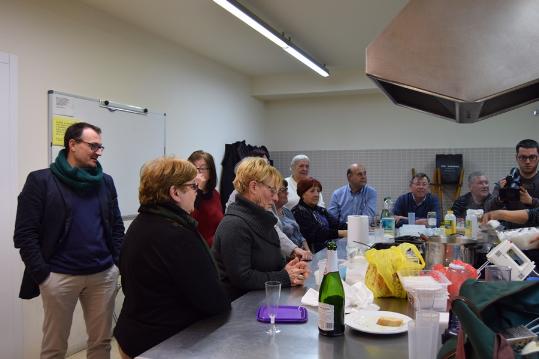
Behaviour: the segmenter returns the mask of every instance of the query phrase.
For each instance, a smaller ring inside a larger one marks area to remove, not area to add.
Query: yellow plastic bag
[[[381,250],[371,249],[364,253],[369,265],[365,278],[365,283],[369,289],[373,292],[374,297],[389,297],[406,298],[406,292],[403,288],[396,272],[403,269],[422,269],[426,266],[424,260],[416,246],[409,243],[402,243],[400,245]]]

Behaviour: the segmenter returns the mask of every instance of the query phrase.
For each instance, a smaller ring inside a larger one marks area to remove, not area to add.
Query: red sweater
[[[200,233],[205,239],[210,247],[212,246],[216,229],[223,217],[223,212],[219,193],[214,189],[212,193],[204,194],[200,196],[200,200],[197,200],[198,206],[191,214],[198,222],[198,226],[197,228]]]

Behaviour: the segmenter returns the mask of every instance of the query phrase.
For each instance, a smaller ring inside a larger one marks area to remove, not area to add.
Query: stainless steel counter
[[[343,337],[330,338],[319,335],[317,324],[318,319],[317,308],[308,307],[308,322],[301,324],[277,324],[281,332],[274,337],[265,334],[270,324],[261,323],[256,320],[256,312],[265,299],[264,290],[250,292],[232,302],[232,311],[228,314],[214,317],[198,322],[142,354],[140,358],[162,359],[167,358],[251,358],[322,358],[326,359],[339,358],[408,358],[407,339],[406,333],[393,335],[375,335],[358,332],[347,327]],[[315,287],[313,274],[306,283],[306,287],[284,288],[281,294],[281,305],[300,305],[301,299],[308,287]],[[409,314],[406,300],[389,298],[375,300],[381,309]],[[317,254],[312,263],[313,272],[316,267],[316,262],[325,256],[325,250]],[[339,241],[339,257],[345,257],[344,241]]]

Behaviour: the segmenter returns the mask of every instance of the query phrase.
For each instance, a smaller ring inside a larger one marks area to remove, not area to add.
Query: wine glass
[[[266,301],[266,308],[268,315],[270,319],[271,326],[266,332],[267,334],[274,335],[281,331],[275,326],[275,320],[276,314],[279,304],[280,295],[281,289],[281,283],[278,281],[265,281]]]

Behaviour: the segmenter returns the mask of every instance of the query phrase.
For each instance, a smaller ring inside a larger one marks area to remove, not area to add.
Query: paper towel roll
[[[357,246],[358,244],[353,242],[360,242],[365,244],[369,244],[369,217],[364,215],[348,215],[348,235],[347,244],[353,246]]]

